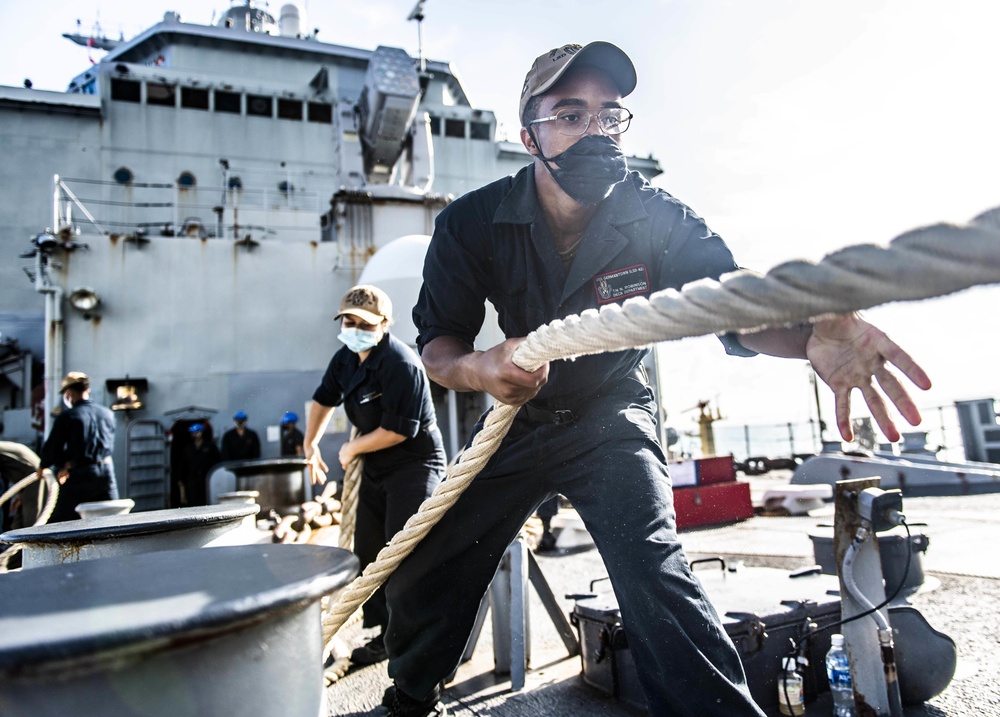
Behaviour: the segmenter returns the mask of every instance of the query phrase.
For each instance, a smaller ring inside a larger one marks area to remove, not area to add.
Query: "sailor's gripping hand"
[[[921,422],[920,413],[907,390],[887,364],[892,364],[916,386],[923,390],[929,389],[932,383],[924,370],[901,348],[884,333],[854,313],[815,321],[811,335],[806,344],[806,355],[819,377],[831,387],[835,394],[837,424],[842,437],[848,441],[854,439],[850,419],[851,393],[856,388],[860,390],[873,416],[887,439],[893,442],[900,440],[900,434],[888,411],[883,395],[889,399],[906,421],[915,426]]]
[[[547,363],[531,373],[517,366],[511,358],[524,338],[509,339],[486,351],[474,354],[476,361],[476,373],[481,389],[503,403],[514,406],[520,406],[534,397],[547,381],[549,368]]]
[[[476,391],[488,393],[500,402],[514,406],[520,406],[533,398],[547,381],[549,368],[547,363],[532,372],[526,371],[515,364],[511,358],[524,338],[508,339],[486,351],[476,351],[472,346],[453,336],[439,336],[427,343],[422,352],[422,358],[429,377],[444,387],[458,391]]]

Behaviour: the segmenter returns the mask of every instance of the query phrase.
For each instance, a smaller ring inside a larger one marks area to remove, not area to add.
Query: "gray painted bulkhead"
[[[267,432],[287,409],[299,413],[304,430],[306,404],[333,352],[339,348],[333,315],[340,296],[357,280],[370,254],[400,236],[431,233],[435,216],[448,199],[522,167],[529,157],[517,142],[495,141],[496,121],[492,112],[472,108],[449,64],[428,62],[431,76],[419,106],[416,125],[433,127],[433,196],[429,198],[405,187],[367,188],[353,116],[372,52],[300,39],[165,21],[122,44],[73,81],[67,94],[0,86],[0,185],[5,187],[0,213],[0,335],[13,336],[40,360],[44,327],[43,300],[22,272],[33,260],[16,258],[30,247],[29,238],[53,226],[53,175],[59,175],[98,221],[97,228],[72,205],[72,223],[86,248],[53,254],[52,280],[67,293],[80,286],[93,287],[103,302],[91,317],[63,307],[64,370],[83,370],[92,376],[95,400],[109,406],[116,397],[104,386],[107,379],[146,378],[142,410],[120,414],[116,464],[124,487],[126,420],[160,420],[169,430],[172,412],[187,406],[210,408],[216,436],[229,428],[232,412],[245,409],[268,457],[279,453]],[[353,213],[330,214],[331,198],[342,188],[373,192]],[[223,112],[216,105],[218,93],[239,93],[238,112]],[[253,97],[272,98],[270,116],[253,116],[248,109]],[[629,159],[650,178],[660,171],[655,159]],[[149,103],[164,85],[175,89],[168,105]],[[324,438],[324,454],[333,458],[343,433]],[[312,104],[330,106],[329,118],[312,122]],[[445,396],[437,393],[439,421],[448,424]],[[124,82],[126,99],[111,96],[115,81]],[[126,168],[132,177],[127,183],[115,181],[115,173]],[[462,436],[470,421],[462,414]]]

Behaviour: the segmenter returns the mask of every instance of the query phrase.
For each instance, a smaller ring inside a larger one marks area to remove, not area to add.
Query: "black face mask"
[[[609,195],[614,185],[625,180],[628,171],[626,159],[617,142],[607,135],[591,134],[584,137],[556,157],[545,157],[539,147],[539,156],[545,163],[550,173],[562,190],[581,205],[592,205],[601,201]]]

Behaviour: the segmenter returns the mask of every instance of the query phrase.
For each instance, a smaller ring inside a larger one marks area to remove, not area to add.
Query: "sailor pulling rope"
[[[630,170],[619,142],[634,116],[622,103],[636,86],[636,70],[625,52],[607,42],[562,45],[537,57],[526,75],[520,101],[521,141],[533,161],[519,172],[465,194],[440,212],[425,258],[421,293],[412,312],[423,363],[430,378],[450,390],[488,392],[497,402],[474,430],[472,444],[436,491],[329,610],[324,627],[329,637],[384,580],[389,616],[384,643],[395,688],[389,714],[395,717],[443,716],[440,684],[458,665],[501,554],[540,503],[556,492],[567,497],[593,537],[612,581],[649,713],[763,716],[750,695],[738,655],[689,567],[675,529],[669,473],[656,433],[656,403],[640,368],[648,343],[714,332],[732,354],[806,358],[835,393],[838,428],[850,441],[850,395],[859,388],[886,439],[899,440],[886,398],[911,425],[920,422],[919,411],[893,367],[921,390],[931,386],[926,373],[904,350],[854,312],[886,301],[929,297],[1000,279],[997,230],[986,221],[955,227],[902,237],[888,250],[865,246],[839,252],[818,265],[793,261],[762,277],[742,272],[727,245],[690,209]],[[489,301],[495,307],[506,340],[485,352],[473,349]]]
[[[979,216],[968,225],[940,224],[908,232],[885,247],[862,245],[847,248],[826,256],[821,262],[794,261],[781,264],[763,276],[746,271],[731,273],[718,281],[704,280],[685,286],[682,291],[667,290],[652,295],[648,301],[640,298],[550,323],[531,333],[517,349],[513,360],[526,371],[534,371],[546,362],[695,336],[756,329],[870,308],[884,303],[944,296],[973,286],[1000,282],[1000,208]],[[430,497],[359,578],[340,593],[323,618],[324,639],[328,642],[358,607],[380,586],[458,498],[497,449],[519,409],[497,403],[480,433]]]

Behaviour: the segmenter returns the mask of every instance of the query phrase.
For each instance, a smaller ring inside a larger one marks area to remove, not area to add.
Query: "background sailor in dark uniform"
[[[244,411],[240,410],[233,415],[234,427],[225,432],[221,438],[221,461],[253,460],[260,457],[261,451],[259,436],[255,431],[247,427],[248,417]]]
[[[280,455],[284,457],[304,455],[304,437],[301,431],[297,427],[298,415],[291,411],[286,411],[283,415],[280,422]]]
[[[341,340],[346,344],[333,357],[319,387],[315,392],[307,423],[305,450],[314,481],[325,480],[326,466],[318,446],[335,406],[344,404],[348,418],[360,434],[342,445],[338,458],[343,469],[357,456],[363,457],[362,479],[359,488],[355,540],[355,547],[362,569],[374,560],[380,550],[433,491],[444,475],[445,461],[442,438],[437,427],[429,382],[415,352],[388,332],[393,310],[389,297],[378,287],[362,284],[345,293],[336,318],[342,320]],[[388,619],[384,585],[364,605],[364,627],[385,629]],[[382,634],[352,652],[352,663],[370,664],[386,658]]]
[[[183,487],[183,495],[179,497],[179,505],[187,507],[208,505],[207,479],[212,470],[221,460],[221,455],[205,424],[193,423],[188,429],[192,441],[184,447],[182,455],[182,467],[179,478],[179,485]]]
[[[90,380],[83,372],[69,372],[62,382],[61,392],[67,408],[57,416],[40,453],[40,471],[50,467],[55,472],[61,484],[55,508],[48,523],[78,519],[75,507],[80,503],[116,499],[119,495],[112,458],[115,436],[115,421],[113,413],[109,409],[90,401]]]

